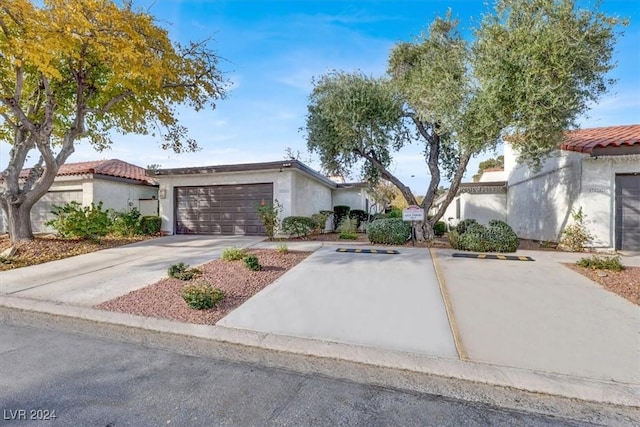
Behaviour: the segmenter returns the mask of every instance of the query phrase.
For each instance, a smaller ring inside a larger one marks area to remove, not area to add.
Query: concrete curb
[[[317,340],[271,334],[207,325],[197,325],[98,310],[90,308],[8,296],[0,296],[0,321],[9,324],[40,327],[92,335],[195,355],[200,355],[334,377],[384,386],[486,403],[502,407],[532,411],[594,422],[594,414],[601,418],[598,423],[615,418],[614,424],[622,425],[633,419],[629,425],[640,421],[640,385],[609,382],[486,364]],[[601,404],[616,406],[604,412]],[[579,399],[579,405],[573,402],[567,399]],[[548,404],[552,401],[561,404]]]

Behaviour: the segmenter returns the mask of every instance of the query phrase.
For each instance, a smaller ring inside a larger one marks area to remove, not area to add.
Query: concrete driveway
[[[223,326],[307,338],[311,338],[453,358],[458,357],[439,286],[428,250],[412,248],[399,248],[399,255],[336,252],[337,245],[325,245],[300,264],[217,323]]]
[[[182,262],[195,266],[219,257],[224,248],[235,246],[246,247],[262,241],[265,237],[231,236],[194,236],[177,235],[163,237],[25,268],[0,272],[0,294],[11,295],[67,303],[77,305],[92,306],[146,286],[166,277],[167,268],[172,264]]]

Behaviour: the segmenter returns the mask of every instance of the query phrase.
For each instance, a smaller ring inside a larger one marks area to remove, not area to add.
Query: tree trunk
[[[18,243],[22,241],[30,240],[34,239],[31,223],[30,213],[32,208],[24,203],[19,205],[15,204],[8,204],[4,206],[8,222],[8,230],[11,241],[14,244]]]

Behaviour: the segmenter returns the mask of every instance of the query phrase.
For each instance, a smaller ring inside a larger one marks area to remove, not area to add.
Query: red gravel
[[[156,283],[109,301],[99,304],[95,308],[151,317],[161,318],[199,324],[213,324],[258,292],[273,282],[287,271],[309,256],[312,252],[292,251],[286,254],[280,254],[276,250],[256,249],[248,252],[257,256],[262,267],[261,271],[249,271],[242,261],[228,262],[218,258],[197,268],[203,272],[199,279],[206,279],[215,287],[224,291],[225,297],[216,307],[206,310],[191,310],[181,297],[182,288],[189,283],[168,277]]]
[[[640,306],[640,267],[627,267],[621,271],[605,271],[592,269],[579,266],[575,264],[564,263],[564,265],[573,270],[585,276],[610,291],[615,293],[633,303]]]

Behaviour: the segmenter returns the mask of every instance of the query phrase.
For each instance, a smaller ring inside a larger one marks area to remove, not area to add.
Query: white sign
[[[410,205],[409,207],[403,210],[403,215],[402,219],[405,221],[424,221],[424,210],[418,206],[414,205]]]

